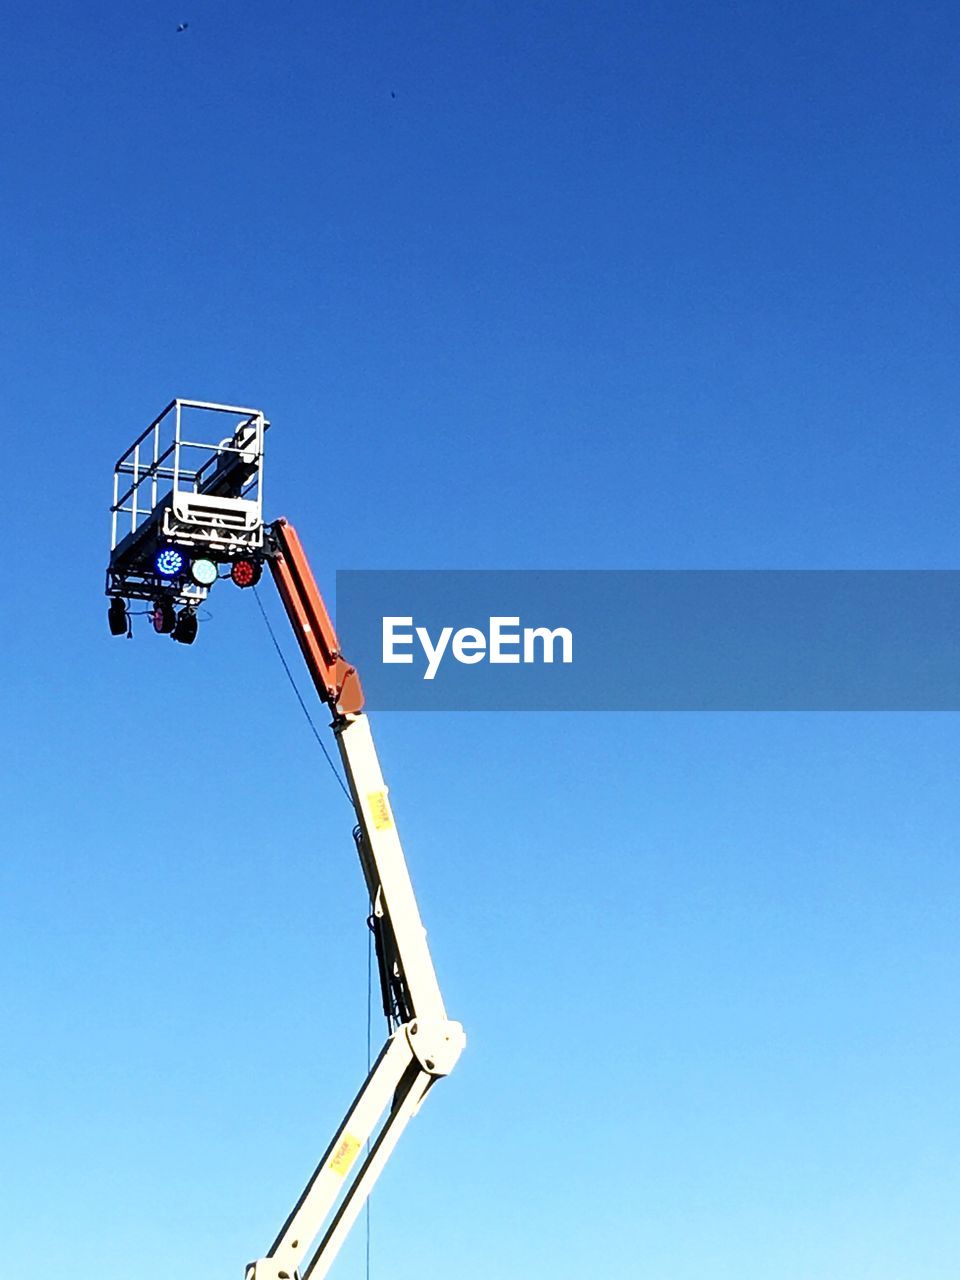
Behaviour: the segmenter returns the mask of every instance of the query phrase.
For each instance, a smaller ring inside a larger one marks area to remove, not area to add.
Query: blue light
[[[154,567],[158,576],[165,579],[173,579],[179,577],[183,571],[186,563],[184,555],[173,547],[166,547],[159,550],[155,556]]]

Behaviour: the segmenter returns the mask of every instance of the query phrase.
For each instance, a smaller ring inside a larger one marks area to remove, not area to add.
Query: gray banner
[[[346,657],[358,667],[370,708],[417,710],[960,710],[960,571],[343,571],[337,574],[337,626]]]

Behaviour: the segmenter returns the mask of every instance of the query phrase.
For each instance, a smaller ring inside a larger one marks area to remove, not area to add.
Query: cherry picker
[[[356,816],[353,835],[370,902],[370,913],[387,1034],[385,1043],[335,1134],[269,1249],[247,1267],[245,1280],[319,1280],[326,1275],[399,1138],[435,1083],[452,1071],[466,1043],[462,1026],[447,1016],[370,729],[358,672],[342,656],[337,635],[296,531],[285,519],[264,524],[261,497],[263,442],[269,424],[260,410],[180,398],[171,402],[117,462],[114,475],[111,551],[106,580],[111,634],[131,636],[131,601],[145,601],[154,631],[190,645],[198,635],[198,608],[218,579],[229,577],[241,588],[254,586],[268,567],[316,690],[327,707]]]

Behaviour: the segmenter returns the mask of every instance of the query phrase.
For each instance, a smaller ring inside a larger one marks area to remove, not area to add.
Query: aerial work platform
[[[264,533],[261,490],[263,443],[269,424],[261,410],[202,401],[175,399],[158,415],[121,456],[114,469],[110,560],[107,572],[107,595],[114,597],[155,601],[160,597],[184,603],[205,599],[210,583],[165,576],[156,557],[169,545],[220,564],[263,551]]]
[[[264,526],[261,497],[263,437],[268,425],[262,411],[180,398],[171,402],[120,458],[115,468],[110,559],[107,571],[108,621],[113,635],[131,635],[128,601],[150,600],[154,631],[191,645],[198,634],[197,607],[220,577],[242,588],[255,587],[267,565],[318,696],[329,712],[343,772],[342,784],[354,811],[353,841],[368,892],[367,926],[372,934],[387,1034],[384,1046],[268,1251],[247,1266],[244,1280],[323,1280],[404,1130],[436,1083],[452,1071],[467,1041],[461,1024],[448,1018],[364,706],[359,674],[342,655],[337,634],[296,530],[283,518]],[[201,441],[213,423],[214,441]]]

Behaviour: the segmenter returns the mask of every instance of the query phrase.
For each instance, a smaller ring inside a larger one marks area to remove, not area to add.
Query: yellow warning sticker
[[[376,831],[393,828],[393,819],[387,796],[387,791],[384,789],[368,793],[367,799]]]
[[[329,1168],[339,1176],[344,1177],[352,1165],[361,1146],[360,1140],[345,1131],[329,1163]]]

